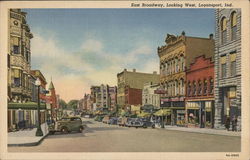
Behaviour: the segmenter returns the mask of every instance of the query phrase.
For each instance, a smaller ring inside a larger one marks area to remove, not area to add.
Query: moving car
[[[84,126],[80,117],[66,117],[56,122],[54,123],[56,124],[51,124],[49,127],[49,131],[52,135],[53,134],[56,132],[68,133],[72,131],[77,131],[81,133],[84,129]]]

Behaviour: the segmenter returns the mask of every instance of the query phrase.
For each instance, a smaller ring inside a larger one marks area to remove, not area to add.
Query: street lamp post
[[[38,88],[38,101],[37,99],[38,104],[37,108],[38,114],[38,124],[36,134],[36,136],[43,136],[43,133],[41,128],[40,113],[40,88],[41,82],[39,78],[38,77],[35,83],[35,84]]]
[[[164,125],[164,116],[163,109],[161,109],[162,113],[162,123],[161,128],[165,128]]]

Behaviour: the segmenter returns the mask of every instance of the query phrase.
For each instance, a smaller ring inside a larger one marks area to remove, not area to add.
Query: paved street
[[[112,126],[98,122],[96,122],[91,119],[86,119],[84,120],[88,127],[83,133],[75,133],[65,134],[57,133],[54,135],[49,135],[39,146],[27,147],[8,147],[8,151],[13,152],[113,152],[176,152],[236,152],[240,151],[240,137],[227,136],[203,134],[169,130],[163,129],[153,129],[149,128],[145,129],[141,128],[129,128],[116,126]]]

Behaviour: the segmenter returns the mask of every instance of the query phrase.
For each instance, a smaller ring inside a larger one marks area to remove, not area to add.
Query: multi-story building
[[[90,91],[91,89],[91,96],[93,103],[93,108],[95,108],[95,110],[101,108],[101,99],[100,86],[91,86]]]
[[[216,21],[215,44],[215,128],[224,128],[225,121],[228,116],[232,121],[233,117],[238,117],[238,129],[241,130],[241,9],[216,9],[215,13]]]
[[[203,55],[209,59],[214,51],[214,42],[212,34],[207,38],[193,37],[189,37],[185,35],[184,31],[180,36],[176,36],[168,34],[165,41],[166,45],[158,47],[158,55],[160,59],[160,82],[161,88],[165,88],[166,94],[161,95],[161,107],[165,107],[171,110],[171,114],[170,118],[168,117],[173,125],[185,120],[185,113],[185,91],[186,85],[185,87],[186,75],[186,69],[189,69],[191,62],[192,64],[197,56]]]
[[[89,97],[88,103],[93,106],[91,107],[92,109],[94,104],[95,105],[97,109],[102,110],[112,110],[112,108],[115,108],[116,104],[116,87],[111,87],[108,85],[101,84],[100,86],[91,86],[91,97]],[[92,103],[91,101],[92,99]]]
[[[117,91],[117,103],[119,108],[126,108],[131,106],[129,105],[135,105],[142,104],[142,90],[145,83],[150,82],[155,83],[159,83],[159,74],[156,73],[158,72],[153,72],[153,74],[148,73],[144,73],[136,72],[136,70],[134,68],[132,72],[131,71],[127,71],[127,69],[123,69],[125,70],[117,74],[117,84],[118,82]]]
[[[155,93],[156,90],[159,89],[160,85],[158,84],[154,84],[151,82],[149,83],[145,83],[142,91],[142,103],[143,107],[145,105],[152,105],[156,108],[160,108],[160,95]]]
[[[189,127],[199,127],[203,128],[205,127],[212,128],[214,123],[214,63],[211,58],[207,58],[206,59],[204,55],[202,56],[196,57],[194,62],[190,65],[190,67],[186,72],[186,96],[185,100],[186,118],[185,124]]]
[[[26,21],[26,13],[21,11],[20,9],[10,9],[9,14],[9,30],[8,57],[8,88],[9,98],[8,96],[9,101],[16,102],[23,102],[30,101],[31,99],[30,69],[31,65],[31,61],[30,56],[31,56],[30,47],[30,41],[33,37],[32,32],[31,34],[30,29]]]

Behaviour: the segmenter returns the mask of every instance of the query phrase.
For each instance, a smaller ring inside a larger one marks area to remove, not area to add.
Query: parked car
[[[155,124],[154,123],[149,121],[149,120],[141,118],[131,118],[129,122],[127,124],[128,127],[136,127],[136,128],[140,127],[145,128],[150,127],[155,128]]]
[[[112,117],[108,120],[108,124],[112,125],[116,125],[118,120],[118,118],[116,117]]]
[[[110,118],[109,116],[105,116],[102,120],[102,122],[107,124]]]
[[[53,134],[56,132],[68,133],[72,131],[76,131],[81,132],[83,131],[85,126],[84,126],[82,121],[80,117],[66,117],[56,122],[54,123],[56,124],[51,124],[49,127],[49,131],[52,135]]]
[[[103,116],[99,115],[95,117],[94,120],[100,122],[102,122],[102,119],[105,117]]]
[[[127,117],[120,117],[117,122],[118,125],[121,126],[126,126],[126,123],[128,119]]]

